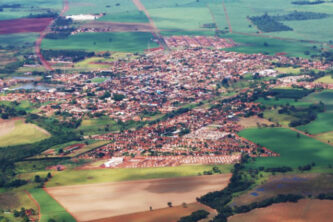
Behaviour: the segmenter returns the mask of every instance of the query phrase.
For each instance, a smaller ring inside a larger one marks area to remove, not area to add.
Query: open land
[[[0,136],[0,146],[4,147],[5,146],[10,146],[22,144],[33,143],[40,141],[49,137],[50,135],[47,131],[33,124],[30,124],[24,123],[24,120],[12,120],[8,121],[1,122],[0,125],[4,124],[5,126],[10,128],[4,128],[2,125],[0,129],[2,128]]]
[[[315,162],[318,166],[322,166],[326,167],[327,165],[332,163],[333,154],[333,150],[331,146],[304,135],[300,135],[298,139],[297,133],[289,129],[283,128],[262,128],[260,129],[255,128],[251,129],[245,129],[238,134],[248,139],[267,148],[280,154],[280,156],[276,157],[264,158],[260,158],[251,164],[253,166],[275,167],[283,165],[284,166],[289,166],[294,168]]]
[[[211,220],[216,214],[216,212],[210,208],[202,204],[198,203],[189,203],[191,204],[186,204],[186,206],[176,206],[159,209],[154,209],[151,211],[142,212],[124,215],[107,218],[94,220],[90,221],[92,222],[117,222],[121,221],[132,222],[157,222],[155,221],[164,222],[174,222],[178,221],[181,217],[190,215],[192,212],[200,210],[205,210],[210,213],[211,213],[210,218]]]
[[[300,201],[297,203],[283,203],[275,204],[271,206],[265,208],[261,208],[253,210],[248,213],[240,214],[230,217],[227,221],[234,222],[240,222],[244,221],[251,222],[284,221],[292,221],[305,222],[318,221],[327,222],[331,221],[333,214],[332,210],[333,204],[333,200],[319,200],[305,199]]]
[[[223,175],[188,177],[169,179],[141,180],[126,182],[108,183],[88,185],[66,186],[60,187],[48,188],[47,191],[80,221],[84,221],[143,211],[147,211],[151,205],[153,209],[164,208],[169,201],[175,206],[180,205],[184,202],[189,203],[195,202],[195,198],[208,192],[223,189],[227,184],[231,174]]]
[[[25,18],[25,19],[5,20],[0,20],[0,34],[10,34],[17,33],[36,32],[40,32],[44,30],[49,24],[52,20],[52,18]]]

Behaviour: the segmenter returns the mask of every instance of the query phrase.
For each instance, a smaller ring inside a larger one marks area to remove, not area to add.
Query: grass
[[[97,183],[112,182],[132,180],[167,178],[189,176],[195,176],[204,171],[211,170],[213,166],[211,165],[194,165],[190,166],[165,167],[155,168],[127,168],[107,169],[85,170],[68,170],[61,172],[56,172],[51,180],[48,182],[47,187],[81,184],[88,184]],[[232,165],[218,165],[219,169],[224,173],[229,173],[232,168]]]
[[[301,69],[300,68],[288,67],[278,67],[274,69],[277,70],[279,73],[286,74],[284,73],[289,74],[293,74],[297,75],[301,73]]]
[[[164,8],[148,9],[150,15],[159,29],[184,30],[207,30],[207,28],[202,28],[201,25],[208,23],[212,23],[212,17],[207,7],[181,7],[177,8],[173,7],[171,8]]]
[[[286,128],[254,128],[242,130],[239,134],[241,136],[280,154],[280,157],[273,157],[257,158],[255,162],[250,163],[248,167],[258,167],[262,166],[267,167],[271,167],[288,166],[294,168],[315,162],[317,166],[326,167],[333,162],[333,150],[331,146],[306,136],[302,135],[298,138],[296,132]]]
[[[105,32],[101,33],[81,33],[69,36],[67,39],[52,40],[50,39],[44,39],[42,43],[42,49],[61,49],[74,50],[97,51],[108,51],[131,52],[142,52],[150,46],[151,48],[158,47],[157,43],[153,41],[154,37],[151,33],[139,32],[122,32],[120,33]]]
[[[329,75],[322,77],[316,80],[315,79],[315,83],[325,83],[332,84],[333,82],[333,80],[332,75]]]
[[[15,127],[11,132],[0,137],[0,145],[1,147],[18,145],[21,144],[25,144],[34,143],[40,141],[49,137],[50,135],[45,132],[43,132],[40,128],[33,124],[28,124],[23,122],[23,120],[19,120],[15,122]]]
[[[93,14],[106,13],[107,15],[116,14],[129,11],[137,11],[136,7],[131,0],[96,0],[92,1],[88,0],[70,0],[69,3],[69,9],[66,13],[66,15],[88,14]]]
[[[38,36],[38,33],[22,33],[20,34],[10,34],[0,35],[0,45],[3,46],[13,46],[17,47],[30,46],[32,47]]]
[[[333,141],[333,131],[328,132],[319,134],[316,135],[315,138],[322,141],[329,142]]]
[[[120,22],[124,22],[143,23],[149,23],[149,21],[145,14],[141,11],[128,11],[120,13],[113,14],[115,13],[109,14],[107,14],[98,19],[98,21],[105,21]]]
[[[271,106],[278,105],[276,106],[286,105],[288,104],[292,106],[308,106],[312,104],[308,102],[296,101],[294,99],[284,98],[274,99],[276,98],[269,98],[265,99],[261,97],[254,102],[262,103],[260,104]]]
[[[220,37],[226,38],[230,38],[241,45],[231,48],[226,49],[224,50],[251,54],[256,53],[262,53],[271,55],[275,55],[277,53],[287,53],[287,56],[297,57],[310,58],[311,55],[315,55],[319,54],[317,49],[312,48],[314,44],[307,43],[301,42],[289,41],[264,37],[256,36],[251,36],[236,34],[227,34]],[[303,52],[308,51],[311,53],[307,55]],[[269,45],[267,46],[264,45],[265,41]]]
[[[317,134],[333,131],[333,112],[323,112],[325,113],[320,113],[318,114],[316,119],[308,124],[297,127],[297,129],[301,130],[302,131],[307,132],[311,134]]]
[[[42,189],[38,188],[34,189],[29,190],[29,191],[39,204],[41,208],[41,214],[42,216],[40,222],[47,222],[51,219],[53,219],[57,221],[75,222],[76,221],[62,206],[47,193]]]

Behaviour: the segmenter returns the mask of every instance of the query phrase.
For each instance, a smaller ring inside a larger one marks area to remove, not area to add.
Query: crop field
[[[309,102],[295,101],[294,99],[284,98],[274,99],[276,98],[271,98],[263,99],[265,98],[260,98],[255,101],[258,102],[264,105],[271,106],[278,105],[276,106],[285,105],[289,104],[289,105],[297,107],[298,106],[308,106],[312,104]]]
[[[233,222],[241,222],[245,221],[249,222],[268,221],[299,221],[297,222],[316,221],[327,222],[331,221],[333,214],[332,210],[333,206],[333,200],[319,200],[305,199],[299,201],[296,203],[284,203],[274,204],[271,206],[264,208],[259,208],[243,214],[239,214],[228,218],[228,221]]]
[[[295,194],[304,195],[309,195],[316,196],[322,193],[329,193],[333,192],[333,189],[331,185],[333,181],[333,174],[308,173],[304,173],[296,174],[292,173],[292,174],[281,175],[272,176],[266,181],[262,184],[251,189],[233,199],[232,204],[238,206],[250,204],[254,202],[259,202],[269,198],[275,197],[279,194],[284,194],[286,195],[291,193]]]
[[[277,39],[258,36],[251,36],[236,34],[227,34],[220,37],[227,38],[232,38],[235,42],[241,45],[232,48],[224,49],[227,51],[232,51],[250,54],[255,53],[263,53],[271,55],[275,55],[277,53],[286,53],[286,56],[301,57],[306,58],[310,58],[311,55],[317,55],[319,51],[313,48],[314,44],[299,42],[290,41]],[[307,55],[303,52],[309,51],[310,55]],[[269,45],[265,47],[265,41]]]
[[[69,9],[66,13],[66,15],[90,14],[92,14],[106,13],[106,15],[109,15],[121,13],[125,13],[128,11],[137,11],[136,7],[131,0],[121,0],[123,1],[115,0],[97,0],[93,1],[85,0],[69,0]]]
[[[41,211],[41,222],[47,222],[51,219],[53,219],[57,221],[75,222],[76,220],[55,200],[46,192],[43,189],[39,188],[35,188],[37,189],[33,189],[29,190],[29,191],[35,200],[39,203]]]
[[[72,185],[87,184],[100,183],[113,182],[133,180],[154,179],[159,178],[169,178],[178,177],[195,176],[204,172],[212,169],[213,165],[187,165],[183,166],[171,167],[147,168],[126,168],[106,169],[84,170],[68,170],[60,172],[56,172],[51,180],[47,183],[47,187],[61,186]],[[221,171],[223,173],[229,173],[232,168],[232,165],[216,165]]]
[[[0,122],[0,146],[2,147],[7,146],[11,146],[15,145],[33,143],[48,138],[50,135],[47,131],[33,124],[27,124],[26,122],[25,124],[23,120],[12,120],[8,121]],[[1,126],[4,123],[5,127]]]
[[[51,18],[24,18],[24,19],[4,20],[0,21],[0,34],[8,34],[19,33],[36,32],[40,32],[44,30],[49,24],[52,20]]]
[[[197,202],[195,203],[186,204],[186,207],[182,206],[177,206],[169,207],[161,209],[154,209],[151,211],[142,212],[125,215],[95,220],[91,221],[94,222],[117,222],[121,221],[132,222],[154,222],[158,221],[163,222],[173,221],[177,221],[182,217],[190,215],[192,212],[200,210],[206,210],[206,211],[211,213],[212,214],[207,217],[213,218],[216,213],[210,208],[204,205]]]
[[[257,117],[258,116],[253,116],[251,117],[246,118],[244,117],[240,118],[238,124],[239,124],[245,128],[257,127],[258,124],[263,125],[261,124],[268,125],[274,124],[266,119]]]
[[[42,0],[44,1],[38,0],[28,0],[30,1],[22,0],[2,0],[0,3],[0,7],[1,5],[10,4],[18,4],[21,6],[14,8],[4,8],[2,12],[0,12],[0,20],[14,19],[26,17],[30,15],[31,14],[33,15],[46,13],[50,9],[55,12],[59,12],[61,10],[62,6],[63,0],[54,0],[50,1]]]
[[[141,11],[125,11],[127,12],[117,13],[107,14],[98,19],[98,21],[104,21],[121,22],[129,22],[144,23],[148,23],[149,21],[145,14]]]
[[[132,52],[142,52],[150,46],[150,48],[158,47],[157,43],[153,41],[153,37],[151,33],[140,32],[120,33],[107,33],[81,33],[74,35],[69,36],[67,39],[52,40],[48,39],[44,39],[42,43],[42,49],[62,49],[75,50],[98,51],[109,51]]]
[[[20,33],[16,34],[12,34],[0,35],[0,46],[21,46],[19,47],[26,46],[33,46],[33,45],[36,40],[38,36],[38,33]]]
[[[274,110],[265,110],[263,114],[265,119],[267,119],[273,122],[279,123],[280,124],[285,127],[288,127],[288,124],[292,121],[297,120],[297,118],[287,114],[279,114],[277,109],[272,109]]]
[[[307,132],[311,134],[317,134],[333,131],[333,112],[331,111],[329,112],[320,113],[316,116],[318,117],[313,121],[305,125],[299,126],[296,128],[302,131]]]
[[[333,90],[324,90],[321,92],[317,92],[310,94],[306,97],[305,97],[301,100],[305,102],[317,103],[321,101],[325,104],[325,107],[327,111],[333,111]]]
[[[187,177],[180,178],[143,180],[85,185],[67,186],[48,188],[48,192],[67,209],[79,220],[90,220],[109,217],[137,212],[148,211],[150,206],[154,209],[165,208],[170,201],[175,207],[184,203],[191,203],[196,201],[196,197],[200,196],[209,192],[223,189],[228,183],[230,178],[230,174],[220,175]]]
[[[252,141],[280,154],[280,157],[273,157],[257,158],[255,162],[250,163],[249,166],[254,167],[258,167],[262,166],[267,167],[271,167],[288,166],[294,168],[315,162],[317,166],[326,167],[333,162],[333,150],[331,146],[304,135],[297,137],[297,133],[289,129],[283,128],[254,128],[252,129],[246,129],[241,131],[239,135],[247,139]]]
[[[322,77],[314,81],[317,83],[325,83],[332,84],[333,83],[333,79],[331,75],[327,75],[327,76]]]

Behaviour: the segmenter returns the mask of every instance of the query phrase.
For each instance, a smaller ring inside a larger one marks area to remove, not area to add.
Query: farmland
[[[24,121],[22,120],[11,120],[11,122],[5,121],[7,122],[1,123],[0,124],[0,146],[4,147],[5,146],[10,146],[22,144],[33,143],[40,141],[49,137],[50,135],[48,132],[43,129],[42,129],[35,125],[31,124],[24,123]],[[1,124],[5,124],[5,127],[1,129]]]
[[[223,189],[227,184],[231,174],[222,175],[187,177],[171,179],[140,180],[129,182],[106,183],[90,185],[82,185],[47,188],[48,192],[67,209],[79,220],[90,220],[126,214],[149,210],[150,206],[154,209],[165,208],[170,201],[174,206],[180,205],[184,202],[189,203],[195,202],[195,198],[208,192]]]
[[[172,221],[176,221],[180,219],[181,217],[190,215],[193,212],[199,210],[205,210],[213,214],[213,215],[217,215],[216,214],[213,210],[206,206],[199,203],[189,203],[191,204],[186,204],[186,207],[182,206],[176,206],[159,209],[154,209],[153,211],[149,211],[136,213],[125,215],[118,216],[107,218],[95,220],[91,221],[94,222],[117,222],[121,221],[132,222],[154,222],[159,221],[163,222]]]
[[[185,166],[172,167],[150,168],[133,168],[128,169],[124,168],[112,169],[79,170],[69,170],[55,173],[54,177],[48,182],[47,187],[85,184],[100,183],[133,180],[153,179],[158,178],[168,178],[190,176],[195,176],[201,174],[205,171],[211,170],[213,166],[209,165],[189,165]],[[222,173],[229,173],[233,165],[218,165],[218,167]]]
[[[331,221],[332,215],[333,200],[318,200],[304,199],[306,200],[301,200],[297,203],[283,203],[275,204],[266,208],[261,208],[250,211],[249,213],[239,214],[231,217],[228,221],[233,222],[240,222],[245,221],[249,222],[266,221],[298,221],[302,222],[309,221],[320,221],[327,222]]]
[[[44,30],[49,24],[52,20],[51,18],[27,18],[25,19],[5,20],[1,21],[0,19],[0,34],[8,34],[19,33],[36,32],[40,32]]]
[[[258,129],[255,128],[251,129],[246,129],[241,131],[239,135],[256,143],[266,147],[271,150],[280,154],[280,157],[259,158],[249,166],[256,167],[262,166],[269,167],[288,166],[294,168],[314,162],[319,166],[326,167],[333,162],[333,150],[331,146],[304,135],[297,137],[297,133],[289,129],[283,128],[264,128]]]
[[[138,32],[132,33],[82,33],[70,36],[66,39],[55,40],[45,39],[42,43],[42,49],[61,49],[74,50],[97,51],[109,51],[132,52],[142,52],[149,47],[149,43],[151,48],[159,46],[153,40],[152,42],[153,36],[149,33],[142,33]]]
[[[47,222],[51,219],[53,219],[57,221],[65,221],[72,222],[76,221],[69,213],[46,192],[42,189],[40,188],[30,189],[29,191],[32,195],[34,199],[38,202],[41,208],[41,212],[40,212],[42,216],[40,221],[43,222]]]

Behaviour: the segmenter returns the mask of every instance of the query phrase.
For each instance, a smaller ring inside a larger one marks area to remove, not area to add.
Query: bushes
[[[262,15],[264,16],[258,16],[248,17],[254,25],[255,24],[261,31],[266,32],[271,32],[288,31],[292,31],[293,29],[289,27],[278,21],[272,17],[267,14]]]
[[[85,58],[94,56],[96,54],[93,52],[87,52],[80,50],[42,50],[42,53],[44,57],[46,60],[50,60],[53,58],[59,58],[68,59],[74,62],[77,62],[85,59]]]
[[[194,212],[189,216],[186,216],[181,218],[178,222],[195,222],[205,218],[210,214],[207,211],[203,210],[199,210]]]

